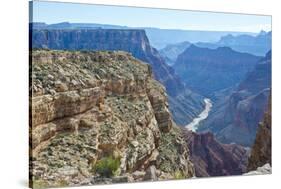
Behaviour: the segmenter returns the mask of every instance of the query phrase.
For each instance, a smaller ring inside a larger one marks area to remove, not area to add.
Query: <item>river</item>
[[[193,133],[194,131],[195,133],[199,126],[199,124],[201,121],[206,119],[207,118],[212,107],[212,103],[210,99],[206,98],[204,99],[205,105],[205,109],[197,116],[199,117],[194,118],[193,121],[186,125],[185,128],[186,128],[193,131]]]

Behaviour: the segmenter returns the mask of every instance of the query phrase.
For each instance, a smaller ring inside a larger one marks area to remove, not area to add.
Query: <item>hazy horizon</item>
[[[154,28],[176,30],[181,30],[222,31],[243,32],[258,33],[263,30],[267,32],[271,30],[271,16],[261,15],[254,15],[231,13],[204,12],[200,11],[177,10],[150,8],[144,8],[120,6],[86,4],[57,2],[35,1],[33,4],[33,18],[32,22],[43,22],[47,24],[53,24],[65,22],[74,23],[88,23],[124,26],[138,28]]]

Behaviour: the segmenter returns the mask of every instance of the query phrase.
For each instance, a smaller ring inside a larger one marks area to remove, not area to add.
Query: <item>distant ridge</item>
[[[33,29],[76,29],[91,28],[114,29],[129,29],[127,28],[143,29],[145,30],[150,42],[152,46],[158,49],[163,49],[167,44],[179,43],[184,41],[188,41],[192,43],[201,42],[213,42],[218,41],[221,37],[226,35],[231,34],[235,36],[243,34],[246,34],[254,36],[258,33],[245,32],[227,31],[207,31],[193,30],[171,29],[164,29],[149,27],[132,27],[116,25],[105,24],[91,23],[73,23],[65,22],[53,24],[48,24],[41,22],[34,22],[30,25],[32,25]]]
[[[199,42],[193,43],[195,45],[199,47],[202,47],[211,49],[215,49],[219,47],[229,47],[236,51],[249,53],[258,56],[263,56],[271,49],[272,33],[271,31],[267,32],[262,30],[261,32],[256,35],[250,35],[246,34],[238,35],[235,36],[231,34],[226,34],[228,35],[223,36],[216,42],[211,42],[213,43],[207,42]],[[187,41],[176,43],[166,45],[165,47],[159,50],[160,53],[169,65],[173,65],[175,62],[178,55],[180,54],[187,48],[192,44],[191,42]]]
[[[257,62],[261,57],[255,56],[248,53],[242,53],[235,51],[228,47],[220,47],[213,49],[198,47],[192,44],[189,48],[186,49],[183,53],[179,55],[173,67],[177,73],[185,83],[188,86],[194,91],[204,95],[212,99],[212,95],[217,91],[232,87],[239,83],[245,77],[246,73],[253,69]]]

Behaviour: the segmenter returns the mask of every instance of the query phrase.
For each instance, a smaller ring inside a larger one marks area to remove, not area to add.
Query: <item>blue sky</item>
[[[219,31],[235,31],[258,32],[262,30],[268,31],[271,30],[271,16],[237,14],[189,11],[160,9],[142,8],[129,7],[96,5],[82,4],[35,1],[33,4],[33,22],[44,22],[49,24],[62,22],[83,23],[92,23],[109,24],[133,27],[154,27],[166,29],[206,30]]]

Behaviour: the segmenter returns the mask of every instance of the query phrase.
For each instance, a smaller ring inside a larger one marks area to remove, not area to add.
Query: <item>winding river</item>
[[[197,116],[199,117],[194,118],[193,121],[186,125],[185,128],[186,128],[193,131],[193,133],[194,131],[195,133],[199,126],[199,124],[201,121],[206,119],[207,118],[212,107],[212,103],[210,99],[206,98],[204,99],[205,105],[205,109]]]

